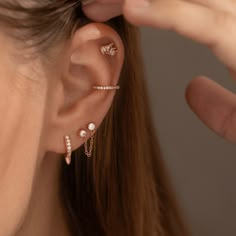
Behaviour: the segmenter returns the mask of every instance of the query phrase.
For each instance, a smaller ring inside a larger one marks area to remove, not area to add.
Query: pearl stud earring
[[[87,139],[86,141],[87,136],[87,132],[85,130],[81,130],[79,134],[82,139],[83,137],[84,142],[85,154],[87,157],[91,157],[92,155],[94,141],[94,137],[96,126],[94,123],[89,123],[88,125],[88,129],[90,132],[90,137],[91,135],[90,139],[89,148],[88,146]]]
[[[87,134],[88,133],[84,130],[81,130],[80,133],[80,137],[82,138],[86,138]]]

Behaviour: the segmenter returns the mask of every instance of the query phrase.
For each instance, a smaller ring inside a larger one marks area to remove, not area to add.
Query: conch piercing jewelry
[[[84,139],[84,143],[85,153],[88,158],[92,156],[93,147],[94,141],[94,136],[96,127],[94,123],[89,123],[88,128],[88,129],[90,132],[90,137],[91,135],[89,146],[88,148],[88,144],[86,140],[87,134],[88,133],[84,130],[81,130],[80,133],[80,137]]]
[[[71,164],[71,158],[72,152],[71,141],[69,136],[66,136],[64,137],[65,141],[66,149],[65,160],[68,166],[69,165]]]
[[[101,47],[101,51],[103,55],[115,56],[118,52],[118,49],[116,48],[114,43],[111,43],[107,45]]]
[[[120,86],[93,86],[93,89],[98,90],[119,90],[120,88]]]

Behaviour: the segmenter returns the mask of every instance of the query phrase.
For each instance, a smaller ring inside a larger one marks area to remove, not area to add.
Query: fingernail
[[[150,6],[150,1],[148,0],[125,0],[125,4],[130,10],[139,11],[141,11],[138,9],[142,8],[146,8]]]
[[[82,5],[84,6],[89,5],[95,2],[95,0],[82,0]]]

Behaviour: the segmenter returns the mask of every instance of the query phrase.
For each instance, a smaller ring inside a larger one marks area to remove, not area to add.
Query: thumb
[[[227,90],[215,82],[203,76],[193,79],[189,84],[186,89],[186,99],[188,104],[195,114],[211,129],[219,135],[228,140],[236,144],[236,95],[233,93]]]

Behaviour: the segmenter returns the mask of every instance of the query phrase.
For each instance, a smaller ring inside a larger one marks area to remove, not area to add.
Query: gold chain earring
[[[90,132],[90,141],[88,146],[88,141],[86,140],[87,136],[87,132],[85,130],[81,130],[80,133],[80,137],[84,139],[84,143],[85,153],[88,158],[92,156],[94,141],[94,136],[96,127],[94,123],[89,123],[88,128],[88,129]]]

